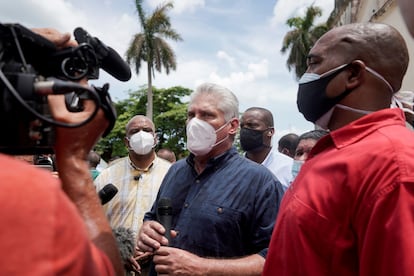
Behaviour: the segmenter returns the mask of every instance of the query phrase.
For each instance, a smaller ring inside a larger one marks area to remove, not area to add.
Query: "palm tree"
[[[329,29],[326,23],[320,24],[313,27],[315,18],[321,16],[322,12],[321,8],[313,6],[307,7],[306,13],[304,17],[297,17],[289,18],[286,23],[290,27],[294,27],[294,29],[290,31],[285,35],[281,51],[282,53],[286,53],[290,48],[290,52],[287,61],[287,66],[290,72],[294,67],[296,78],[299,79],[307,69],[306,59],[309,52],[314,43]]]
[[[166,12],[173,7],[173,3],[169,2],[158,6],[149,17],[146,17],[145,13],[142,7],[142,0],[136,0],[135,2],[138,13],[140,23],[142,28],[142,32],[134,35],[130,45],[126,52],[126,56],[128,64],[134,64],[137,76],[141,67],[141,60],[147,63],[148,76],[147,105],[146,115],[152,120],[153,118],[153,104],[152,79],[156,69],[159,73],[163,67],[168,75],[171,69],[176,70],[176,57],[174,52],[165,39],[170,39],[176,41],[181,41],[182,39],[180,35],[171,27],[170,19]]]

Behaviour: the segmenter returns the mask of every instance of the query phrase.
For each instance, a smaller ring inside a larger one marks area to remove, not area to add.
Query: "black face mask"
[[[310,122],[314,123],[323,115],[327,112],[352,91],[350,90],[345,91],[338,96],[334,98],[328,98],[326,94],[326,89],[330,81],[346,68],[346,65],[336,68],[317,79],[307,82],[299,84],[297,96],[297,105],[299,110],[304,116]],[[311,76],[316,74],[305,73],[302,77]]]
[[[257,149],[264,147],[263,140],[263,133],[268,129],[264,130],[257,130],[246,128],[241,128],[240,133],[240,140],[241,148],[245,151],[249,151]]]

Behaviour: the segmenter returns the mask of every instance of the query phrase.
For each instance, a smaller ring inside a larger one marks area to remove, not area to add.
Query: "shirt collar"
[[[348,146],[357,142],[380,128],[392,125],[398,125],[405,126],[405,118],[402,110],[398,108],[393,108],[391,109],[385,109],[371,113],[360,118],[343,127],[331,132],[327,135],[319,140],[311,151],[310,156],[311,157],[324,150],[332,144],[338,149]]]
[[[206,168],[213,166],[218,166],[220,163],[225,161],[230,158],[235,154],[239,154],[238,153],[235,147],[232,147],[232,148],[217,156],[213,157],[208,160],[207,166]],[[191,153],[190,154],[186,160],[189,165],[193,168],[195,168],[195,164],[194,161],[195,155]]]
[[[140,172],[146,172],[150,171],[154,164],[157,158],[156,156],[153,161],[151,163],[147,168],[140,168],[136,166],[130,158],[128,155],[128,157],[129,163],[132,168]]]

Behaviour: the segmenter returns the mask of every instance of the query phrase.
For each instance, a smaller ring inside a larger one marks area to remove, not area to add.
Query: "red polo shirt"
[[[266,261],[263,275],[388,275],[412,275],[414,271],[414,133],[405,127],[403,113],[400,109],[386,109],[365,116],[321,139],[312,150],[310,159],[305,163],[295,181],[287,191],[281,205]]]
[[[0,275],[114,275],[114,271],[107,256],[93,245],[89,239],[85,226],[76,208],[63,192],[57,179],[51,176],[49,172],[38,169],[7,156],[0,155],[0,239]]]

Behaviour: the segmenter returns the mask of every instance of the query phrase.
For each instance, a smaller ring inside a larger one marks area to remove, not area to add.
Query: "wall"
[[[367,21],[389,24],[398,30],[402,35],[406,41],[409,52],[410,60],[408,69],[403,82],[401,90],[414,90],[414,38],[409,33],[403,20],[398,6],[396,0],[361,0],[357,1],[350,1],[343,13],[336,15],[341,19],[336,23],[339,25],[350,23],[351,14],[353,13],[354,22],[369,22]]]

